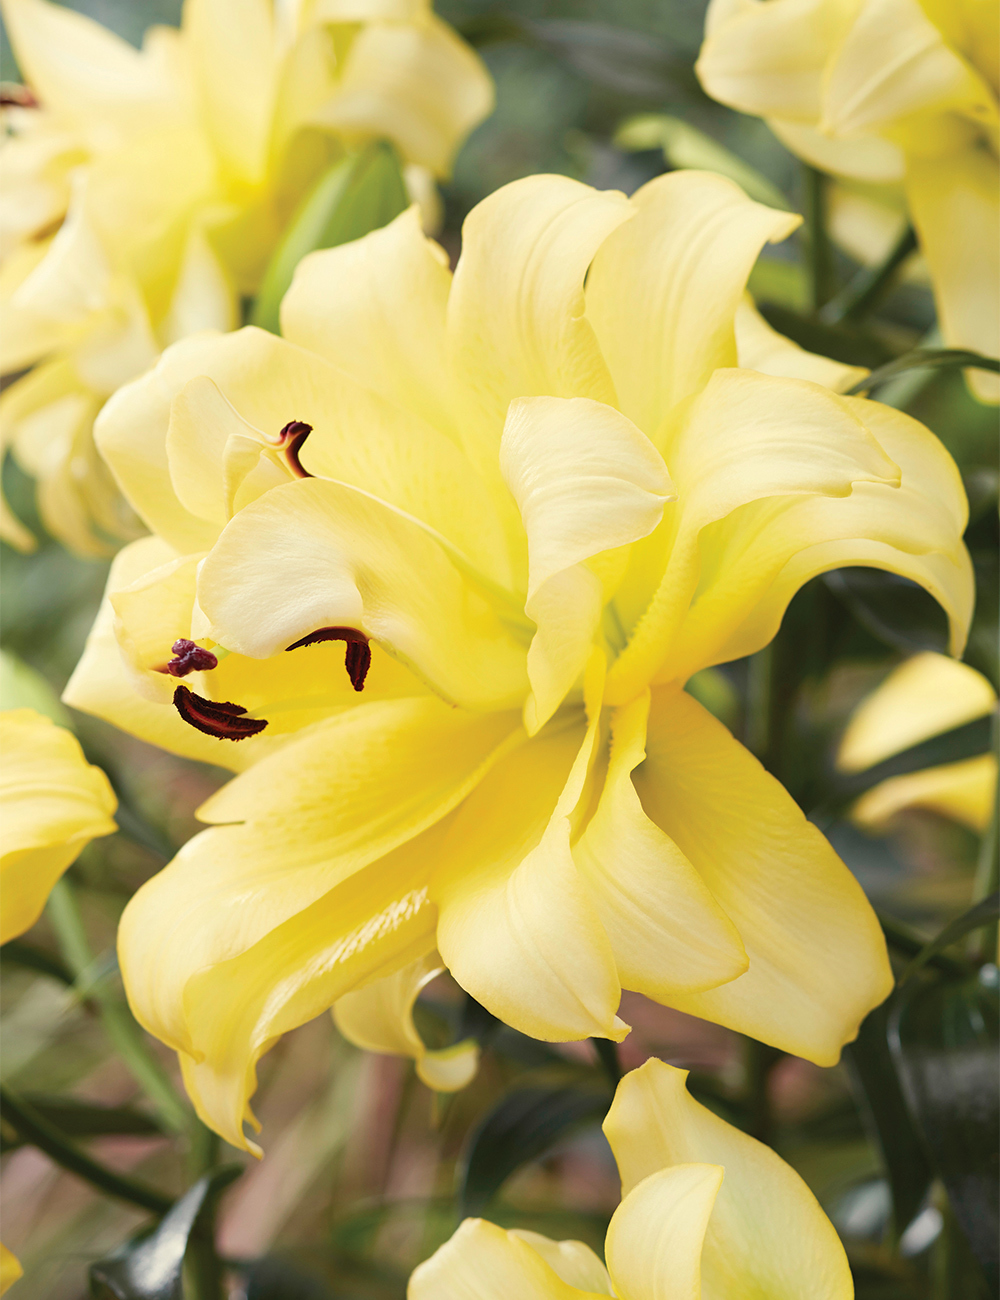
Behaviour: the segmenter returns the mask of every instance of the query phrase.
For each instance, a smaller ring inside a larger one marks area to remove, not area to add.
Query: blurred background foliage
[[[969,830],[927,811],[906,811],[880,836],[865,835],[844,818],[851,791],[832,775],[835,743],[853,706],[910,652],[945,648],[944,616],[930,598],[907,582],[869,570],[850,570],[813,581],[795,599],[774,645],[753,659],[701,675],[690,688],[747,742],[821,826],[860,879],[884,922],[901,983],[836,1069],[823,1070],[627,993],[622,1015],[636,1028],[619,1050],[625,1070],[653,1054],[691,1070],[696,1096],[772,1145],[803,1174],[844,1236],[861,1300],[970,1300],[998,1293],[989,1208],[997,1142],[992,1076],[996,1054],[995,903],[948,931],[989,888],[993,851]],[[399,1299],[410,1269],[453,1231],[460,1209],[600,1247],[619,1193],[614,1164],[599,1127],[618,1065],[592,1043],[550,1048],[501,1027],[442,976],[420,998],[420,1031],[432,1045],[475,1031],[485,1048],[480,1076],[457,1096],[432,1095],[405,1061],[357,1052],[324,1017],[285,1037],[263,1061],[257,1110],[265,1126],[267,1153],[222,1198],[216,1238],[233,1300]],[[627,193],[671,166],[710,166],[736,176],[757,198],[804,210],[804,171],[762,124],[708,100],[692,74],[703,26],[705,0],[439,0],[438,11],[478,48],[497,83],[497,111],[466,142],[445,192],[444,246],[456,257],[464,214],[495,187],[533,172],[554,171]],[[225,775],[162,753],[79,714],[71,724],[119,792],[121,835],[92,844],[69,873],[94,961],[82,971],[65,968],[65,939],[50,910],[25,941],[4,948],[2,1078],[64,1136],[110,1169],[177,1197],[217,1157],[194,1128],[185,1139],[164,1131],[111,1046],[107,1005],[122,1006],[113,953],[116,920],[128,896],[198,828],[193,812]],[[768,320],[805,347],[872,367],[935,339],[933,302],[916,256],[860,324],[842,309],[867,266],[884,258],[904,227],[893,197],[827,187],[828,301],[817,301],[808,231],[765,253],[751,286]],[[103,1195],[58,1165],[8,1123],[3,1130],[4,1238],[27,1266],[17,1294],[25,1300],[74,1300],[88,1293],[88,1268],[149,1222],[149,1211]],[[3,549],[3,707],[22,702],[28,689],[49,712],[75,663],[99,601],[107,566],[74,558],[43,533],[28,481],[8,459],[3,478],[14,508],[41,540],[31,557]],[[976,562],[979,598],[966,660],[997,684],[997,413],[971,399],[958,369],[924,369],[892,379],[877,395],[929,424],[958,460],[973,509],[967,540]],[[72,3],[137,44],[150,22],[178,22],[180,0],[76,0]],[[95,1296],[152,1295],[107,1264],[90,1285]],[[968,737],[943,737],[935,761],[962,756]],[[146,1046],[172,1074],[171,1055],[148,1039]],[[17,78],[5,38],[2,77]],[[923,946],[945,931],[939,950]]]

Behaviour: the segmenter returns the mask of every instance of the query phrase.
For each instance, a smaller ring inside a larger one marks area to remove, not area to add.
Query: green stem
[[[828,236],[827,219],[828,177],[822,172],[806,165],[803,169],[803,183],[808,267],[812,309],[818,313],[836,293],[836,283],[832,244]]]
[[[617,1044],[613,1041],[605,1038],[593,1037],[592,1042],[599,1061],[609,1081],[612,1093],[616,1090],[623,1073],[618,1053]]]
[[[222,1287],[224,1267],[216,1252],[215,1235],[216,1198],[211,1196],[204,1206],[190,1237],[185,1259],[185,1295],[191,1300],[222,1300],[223,1292]],[[220,1144],[219,1136],[198,1119],[191,1129],[188,1156],[188,1165],[191,1181],[195,1182],[218,1164]]]
[[[191,1112],[176,1091],[166,1072],[146,1044],[143,1032],[123,1000],[101,980],[88,989],[88,997],[96,1004],[107,1032],[121,1058],[153,1104],[165,1126],[175,1133],[187,1132],[191,1124]],[[47,912],[56,934],[64,960],[78,982],[86,978],[93,966],[94,960],[73,887],[65,876],[56,883],[49,897]]]
[[[61,1167],[74,1174],[109,1195],[136,1205],[162,1216],[170,1209],[173,1201],[155,1190],[106,1168],[69,1142],[60,1131],[46,1120],[28,1103],[13,1094],[7,1088],[0,1087],[4,1119],[12,1126],[25,1141],[35,1146]]]
[[[825,304],[820,314],[822,320],[829,324],[848,322],[859,322],[869,315],[890,290],[902,265],[917,248],[916,235],[912,225],[907,226],[883,262],[878,265],[861,269],[843,290]]]
[[[749,1037],[745,1039],[744,1072],[744,1089],[749,1119],[749,1133],[760,1141],[770,1144],[773,1131],[773,1117],[770,1095],[770,1077],[773,1070],[785,1054],[779,1050]]]

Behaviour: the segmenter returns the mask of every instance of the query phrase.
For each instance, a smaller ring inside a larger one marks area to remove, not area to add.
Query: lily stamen
[[[181,683],[176,689],[173,696],[173,703],[183,720],[203,733],[217,738],[238,741],[261,732],[268,724],[267,720],[249,717],[245,708],[235,703],[211,701],[194,693]]]
[[[314,426],[302,421],[292,420],[283,427],[279,434],[279,445],[291,470],[299,478],[309,478],[313,476],[303,468],[299,459],[299,452],[302,444],[312,431]]]
[[[371,652],[368,638],[356,629],[345,627],[326,627],[314,631],[286,648],[286,652],[317,643],[333,640],[342,640],[347,642],[345,666],[355,691],[362,691],[371,662]]]

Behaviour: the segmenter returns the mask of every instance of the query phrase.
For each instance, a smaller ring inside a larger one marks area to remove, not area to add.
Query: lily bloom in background
[[[164,346],[202,329],[232,329],[241,317],[241,300],[256,294],[272,253],[305,194],[338,158],[372,140],[389,140],[398,149],[412,193],[436,199],[433,178],[447,175],[458,145],[493,106],[492,82],[477,55],[421,0],[314,0],[288,6],[267,0],[185,0],[181,30],[154,26],[140,51],[84,15],[45,0],[2,0],[2,12],[26,86],[5,107],[4,198],[0,213],[0,305],[4,319],[0,371],[33,370],[8,388],[0,402],[3,444],[39,482],[39,505],[47,529],[81,554],[106,554],[108,540],[139,532],[92,445],[92,421],[107,395],[151,366]],[[2,536],[29,550],[33,537],[6,510]]]
[[[774,1151],[726,1123],[693,1099],[684,1087],[687,1073],[654,1059],[624,1077],[603,1126],[622,1177],[622,1200],[609,1225],[605,1249],[607,1267],[582,1241],[555,1241],[531,1231],[505,1231],[482,1219],[466,1219],[451,1239],[413,1273],[407,1291],[408,1300],[572,1300],[612,1296],[625,1300],[765,1297],[769,1300],[850,1300],[855,1295],[850,1269],[837,1233],[802,1179]]]
[[[118,802],[103,771],[87,762],[74,735],[30,708],[0,711],[0,944],[23,933],[38,920],[53,886],[91,840],[117,832],[113,816]]]
[[[994,712],[998,698],[990,682],[974,668],[943,655],[928,652],[915,656],[898,666],[856,709],[844,734],[838,754],[837,768],[847,773],[861,772],[916,744]],[[852,807],[851,818],[866,829],[880,830],[900,811],[913,807],[930,809],[982,833],[989,823],[996,795],[997,759],[990,753],[887,779],[865,793]]]
[[[746,278],[764,242],[786,237],[799,218],[755,203],[728,179],[680,171],[654,180],[630,199],[557,176],[533,176],[502,188],[469,214],[455,276],[412,210],[362,240],[305,258],[283,305],[283,339],[253,329],[175,344],[149,375],[118,392],[99,417],[97,440],[130,502],[155,534],[124,549],[66,700],[172,751],[245,770],[200,809],[211,824],[129,902],[120,927],[120,959],[129,998],[141,1023],[180,1052],[188,1088],[205,1121],[241,1147],[259,1057],[283,1032],[436,951],[459,984],[508,1025],[545,1040],[626,1035],[617,1010],[623,986],[827,1065],[892,985],[882,933],[859,885],[782,787],[682,686],[699,669],[753,653],[772,639],[792,594],[813,575],[844,565],[876,565],[920,582],[946,607],[959,651],[972,604],[972,568],[961,540],[967,508],[957,469],[936,437],[909,417],[875,402],[836,395],[845,371],[770,332],[743,301]]]
[[[941,331],[947,346],[972,349],[993,358],[1000,354],[1000,166],[998,162],[998,103],[1000,42],[997,5],[979,0],[804,0],[711,0],[706,17],[706,38],[695,70],[709,95],[734,109],[763,117],[781,141],[809,164],[832,174],[870,182],[902,182],[934,288]],[[970,382],[980,398],[995,402],[1000,394],[997,376],[970,370]]]

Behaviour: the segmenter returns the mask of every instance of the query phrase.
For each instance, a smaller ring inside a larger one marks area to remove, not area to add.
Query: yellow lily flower
[[[23,1274],[23,1268],[15,1255],[0,1242],[0,1295],[4,1294]]]
[[[997,696],[989,680],[968,665],[943,655],[927,652],[915,656],[898,666],[855,710],[842,739],[838,755],[838,769],[852,773],[863,771],[916,744],[978,718],[989,715],[996,708]],[[983,833],[992,813],[997,781],[997,761],[994,754],[983,755],[887,779],[865,793],[852,807],[851,819],[867,829],[880,830],[900,811],[913,807],[928,808]]]
[[[8,374],[38,363],[38,369],[9,388],[0,403],[4,443],[41,485],[39,505],[47,528],[74,551],[106,554],[108,538],[134,537],[138,531],[91,446],[93,417],[110,392],[150,367],[163,346],[202,329],[230,329],[238,322],[241,298],[254,294],[288,220],[319,175],[339,157],[371,140],[390,139],[401,153],[413,194],[434,193],[434,177],[446,176],[459,143],[492,108],[492,82],[478,57],[431,9],[430,0],[305,0],[290,6],[267,0],[186,0],[181,30],[151,27],[140,51],[85,16],[47,0],[2,0],[2,11],[28,90],[5,110],[5,197],[0,213],[0,307],[5,315],[0,370]],[[29,548],[33,539],[14,522],[1,533],[12,545]]]
[[[997,6],[974,0],[711,0],[706,17],[706,39],[695,68],[705,89],[713,98],[746,113],[762,116],[786,147],[822,171],[863,181],[904,183],[910,210],[933,284],[944,343],[995,357],[1000,353],[1000,166],[998,162],[998,90],[1000,79]],[[998,401],[1000,385],[995,375],[970,370],[970,383],[983,400]]]
[[[366,1050],[412,1057],[415,1062],[417,1075],[429,1088],[443,1092],[460,1090],[474,1079],[479,1063],[479,1047],[473,1038],[442,1049],[428,1050],[415,1026],[412,1012],[420,991],[445,969],[437,953],[429,953],[397,971],[340,998],[333,1006],[334,1020],[339,1030],[350,1042]]]
[[[451,1239],[412,1273],[407,1300],[562,1300],[612,1296],[627,1300],[765,1297],[769,1300],[852,1300],[854,1290],[847,1258],[836,1232],[803,1180],[774,1151],[726,1123],[692,1098],[685,1088],[686,1072],[653,1059],[623,1078],[603,1126],[622,1177],[622,1202],[611,1219],[605,1246],[607,1269],[591,1249],[579,1241],[557,1242],[530,1231],[505,1231],[484,1220],[466,1219]]]
[[[848,563],[890,568],[926,586],[950,613],[956,650],[965,636],[973,594],[960,475],[941,443],[911,418],[877,403],[830,392],[844,369],[756,331],[740,304],[759,247],[788,234],[799,218],[754,203],[728,179],[683,171],[654,180],[630,199],[552,175],[503,187],[470,214],[455,276],[411,209],[380,232],[304,259],[283,307],[283,339],[253,329],[175,344],[152,373],[118,392],[98,418],[97,441],[132,504],[156,535],[125,548],[112,569],[107,599],[65,699],[159,745],[241,771],[199,810],[211,824],[131,900],[120,927],[120,959],[130,999],[144,1025],[181,1052],[189,1088],[206,1121],[240,1146],[258,1058],[281,1033],[436,949],[458,983],[505,1022],[543,1040],[625,1036],[617,1011],[622,986],[828,1065],[892,984],[881,931],[855,879],[778,783],[682,686],[697,670],[758,651],[774,634],[792,594],[813,575]],[[741,337],[759,357],[769,372],[738,367]]]
[[[75,736],[32,709],[0,711],[0,944],[23,933],[37,921],[54,884],[93,838],[115,833],[117,827],[112,817],[118,802],[103,771],[87,763]]]

